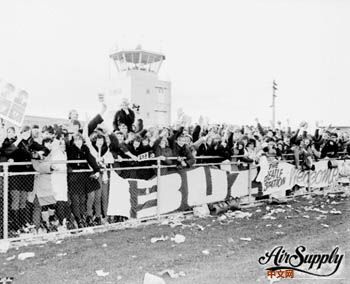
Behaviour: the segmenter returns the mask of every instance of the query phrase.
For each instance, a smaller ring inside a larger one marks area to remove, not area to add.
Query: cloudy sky
[[[271,118],[271,106],[272,80],[276,80],[279,86],[277,102],[277,118],[283,122],[288,118],[295,123],[303,119],[310,121],[321,120],[326,123],[350,125],[348,112],[350,100],[350,42],[349,38],[350,16],[350,1],[334,0],[325,1],[301,0],[181,1],[150,0],[136,1],[79,0],[69,1],[1,0],[0,5],[0,77],[30,92],[29,114],[65,117],[69,109],[76,108],[82,113],[96,113],[96,93],[106,90],[116,70],[108,56],[113,47],[132,48],[141,43],[144,49],[162,51],[167,57],[160,74],[161,78],[172,81],[173,114],[180,106],[196,120],[200,114],[208,116],[214,121],[240,123],[253,123],[255,116],[267,125]]]

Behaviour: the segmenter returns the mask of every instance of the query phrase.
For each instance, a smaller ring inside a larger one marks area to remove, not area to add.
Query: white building
[[[110,97],[115,97],[115,101],[119,101],[123,98],[128,98],[132,105],[139,106],[139,111],[135,111],[137,118],[142,118],[145,126],[166,126],[170,125],[171,119],[171,82],[159,80],[158,75],[162,63],[165,59],[164,54],[142,50],[140,46],[134,50],[124,50],[113,52],[110,56],[114,61],[118,72],[117,77],[117,86],[113,93],[111,91]]]

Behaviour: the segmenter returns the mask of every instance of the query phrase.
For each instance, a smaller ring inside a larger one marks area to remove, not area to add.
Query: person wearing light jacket
[[[51,173],[53,170],[51,162],[52,157],[50,152],[47,156],[42,159],[38,160],[32,160],[33,167],[39,174],[35,175],[34,180],[34,185],[33,190],[28,195],[28,202],[33,203],[33,223],[38,231],[41,224],[42,206],[52,205],[56,203],[53,190],[51,177]],[[52,140],[49,138],[47,138],[42,141],[44,147],[50,151],[51,149]],[[48,225],[48,214],[44,215],[43,213],[43,217],[46,216],[43,221]]]
[[[65,149],[65,141],[63,137],[58,137],[52,142],[51,159],[53,161],[62,161],[62,163],[54,163],[50,166],[53,170],[51,177],[52,188],[56,202],[56,212],[60,225],[66,228],[67,222],[70,218],[71,212],[68,202],[68,194],[67,171],[67,164],[63,161],[67,161],[67,155]]]

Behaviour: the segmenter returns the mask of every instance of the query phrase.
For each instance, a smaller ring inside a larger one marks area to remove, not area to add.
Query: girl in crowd
[[[109,187],[109,172],[106,170],[114,163],[114,159],[109,149],[109,144],[106,137],[102,132],[98,131],[97,133],[93,134],[91,138],[88,135],[85,139],[86,143],[92,155],[95,159],[101,171],[98,181],[99,181],[99,189],[92,191],[88,194],[87,205],[87,212],[89,220],[93,220],[93,207],[95,211],[95,215],[94,224],[99,225],[107,223],[107,211],[108,207]]]
[[[64,138],[61,134],[56,134],[56,138],[54,139],[52,144],[51,159],[53,161],[63,161],[58,163],[54,163],[50,166],[53,170],[51,177],[52,188],[56,202],[56,214],[59,220],[60,228],[66,229],[72,228],[72,224],[70,221],[71,211],[68,202],[68,195],[67,172],[67,165],[64,161],[67,161],[66,144]]]
[[[9,179],[10,201],[11,199],[10,208],[11,208],[10,215],[10,220],[12,220],[12,224],[11,229],[16,231],[30,222],[30,215],[29,208],[25,205],[28,197],[28,192],[32,192],[33,188],[34,175],[29,173],[34,171],[34,170],[31,164],[29,165],[19,165],[9,166],[9,172],[15,173]],[[9,162],[31,162],[31,147],[33,140],[31,137],[31,128],[28,126],[23,126],[19,135],[16,136],[15,129],[12,127],[8,128],[7,133],[7,137],[4,141],[2,146],[3,154]]]
[[[42,159],[41,158],[32,160],[33,168],[40,174],[34,175],[34,184],[33,191],[30,192],[28,196],[28,201],[33,204],[33,223],[37,231],[40,229],[41,223],[41,217],[43,217],[44,226],[49,230],[49,210],[42,211],[43,206],[47,207],[48,206],[57,203],[54,197],[53,186],[51,177],[52,167],[51,160],[52,138],[43,138],[42,144],[46,150],[44,155]]]
[[[86,222],[90,225],[94,224],[90,215],[85,221],[86,211],[86,195],[90,195],[89,200],[93,199],[94,191],[99,189],[100,187],[98,180],[100,169],[95,159],[91,154],[89,148],[84,144],[84,140],[81,134],[77,133],[71,138],[73,142],[66,147],[68,160],[85,160],[88,162],[74,163],[68,164],[68,191],[72,204],[72,209],[74,216],[79,228],[86,226]],[[79,170],[88,170],[90,165],[93,170],[93,174],[85,171],[81,172],[72,172]]]

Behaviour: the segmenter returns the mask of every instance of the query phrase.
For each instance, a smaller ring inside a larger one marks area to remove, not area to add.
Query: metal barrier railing
[[[9,179],[16,176],[35,175],[41,175],[37,172],[10,172],[9,169],[11,166],[24,165],[31,165],[31,162],[21,162],[17,163],[11,162],[6,162],[4,163],[0,163],[0,170],[2,167],[2,172],[0,175],[3,181],[3,228],[3,238],[7,239],[9,235],[8,225],[9,223]],[[101,170],[104,171],[125,171],[149,169],[156,170],[157,184],[157,200],[159,200],[159,194],[161,185],[160,181],[161,171],[163,169],[172,169],[176,168],[176,165],[162,165],[162,161],[160,157],[141,160],[140,162],[151,161],[156,161],[156,165],[127,167],[111,167]],[[248,163],[246,170],[248,171],[248,202],[252,203],[252,169],[254,169],[254,164]],[[211,163],[203,163],[195,164],[194,167],[207,166],[234,165],[240,164],[242,162],[232,161],[231,162]],[[61,161],[47,161],[47,163],[54,164],[67,164],[86,163],[86,160],[73,160],[67,161],[63,160]],[[223,158],[224,157],[212,156],[197,156],[196,159],[202,159],[202,160]],[[68,174],[73,173],[78,173],[91,172],[91,169],[85,169],[83,170],[73,170],[69,172],[70,173],[63,171]],[[115,162],[135,162],[133,159],[119,159]],[[310,187],[310,171],[308,171],[308,190]],[[160,218],[159,206],[157,204],[157,218]],[[232,158],[243,158],[243,155],[232,156]],[[177,157],[169,157],[168,160],[177,160]]]

